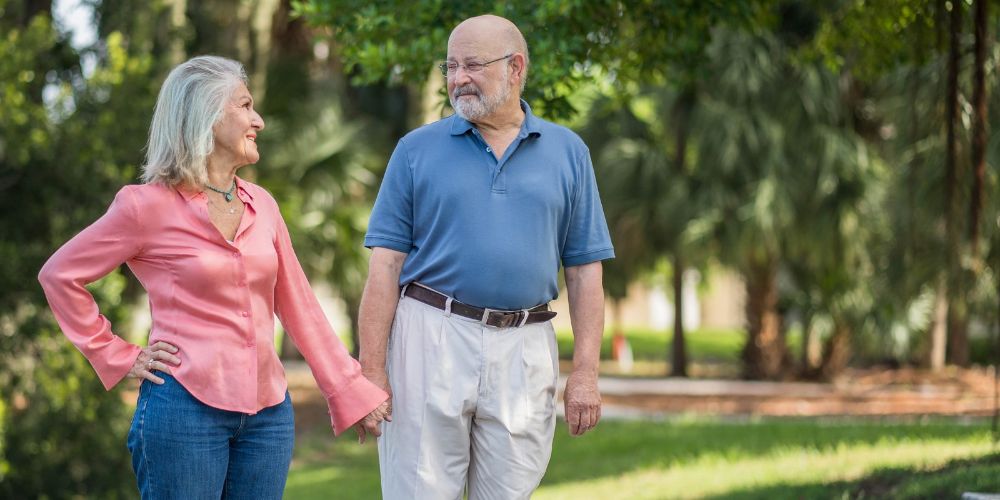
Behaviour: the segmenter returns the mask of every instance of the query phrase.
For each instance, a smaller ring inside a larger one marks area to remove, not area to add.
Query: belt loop
[[[489,317],[490,311],[490,309],[484,307],[483,310],[483,314],[481,319],[480,320],[481,323],[485,325],[489,325],[488,324],[487,322]]]
[[[410,285],[413,282],[409,283],[408,283],[403,286],[400,293],[400,299],[402,299],[405,295],[407,289]]]
[[[520,311],[523,315],[517,326],[517,328],[519,328],[523,327],[526,323],[528,319],[529,313],[527,309],[523,309]]]
[[[446,300],[445,308],[444,309],[445,317],[450,317],[452,313],[451,309],[452,305],[453,299],[452,297],[448,296]]]

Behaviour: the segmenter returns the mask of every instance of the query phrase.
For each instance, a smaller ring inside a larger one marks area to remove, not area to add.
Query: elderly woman
[[[294,254],[287,229],[274,199],[263,188],[235,176],[240,167],[258,162],[257,136],[265,127],[247,87],[246,72],[238,62],[218,57],[195,57],[172,70],[160,91],[151,125],[142,185],[127,185],[118,192],[107,213],[60,248],[43,267],[39,277],[52,310],[65,333],[90,362],[107,389],[127,377],[143,379],[127,443],[142,498],[281,498],[293,450],[293,414],[285,377],[273,344],[275,313],[307,361],[328,403],[335,434],[355,424],[361,442],[367,433],[379,436],[378,423],[390,419],[386,393],[365,379],[329,325]],[[125,262],[148,292],[153,320],[147,348],[134,345],[116,335],[84,286],[104,276]]]

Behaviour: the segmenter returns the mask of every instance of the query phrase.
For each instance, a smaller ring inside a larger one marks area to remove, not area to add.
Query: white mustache
[[[456,88],[453,92],[454,97],[458,97],[466,95],[474,95],[479,97],[479,91],[474,86],[470,85],[460,87]]]

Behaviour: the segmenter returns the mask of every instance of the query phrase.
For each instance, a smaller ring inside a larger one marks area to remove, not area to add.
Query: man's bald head
[[[454,28],[449,38],[448,47],[450,54],[454,45],[460,43],[474,48],[482,54],[497,54],[493,57],[514,53],[520,53],[524,55],[524,77],[521,81],[521,89],[523,90],[528,68],[529,58],[526,40],[516,25],[507,19],[494,15],[482,15],[467,19]]]

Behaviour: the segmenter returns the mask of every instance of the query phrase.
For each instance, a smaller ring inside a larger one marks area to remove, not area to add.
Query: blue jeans
[[[142,499],[280,499],[283,493],[294,446],[294,422],[292,405],[288,394],[283,402],[252,415],[213,408],[197,400],[171,376],[157,372],[166,382],[160,386],[143,380],[128,438],[128,446]]]

